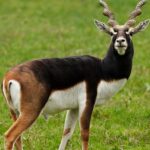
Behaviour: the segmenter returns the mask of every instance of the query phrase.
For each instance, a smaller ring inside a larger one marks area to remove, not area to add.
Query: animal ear
[[[140,23],[134,28],[130,30],[130,35],[133,35],[139,32],[144,30],[149,26],[150,22],[150,20],[146,20]]]
[[[94,20],[95,24],[98,28],[99,29],[105,32],[110,35],[112,35],[112,33],[109,27],[104,23],[97,20]]]

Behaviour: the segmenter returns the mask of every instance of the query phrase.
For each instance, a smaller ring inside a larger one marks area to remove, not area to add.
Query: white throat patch
[[[114,44],[114,46],[116,50],[119,55],[124,55],[126,51],[128,45],[126,40],[122,35],[120,38],[119,36],[116,40]]]

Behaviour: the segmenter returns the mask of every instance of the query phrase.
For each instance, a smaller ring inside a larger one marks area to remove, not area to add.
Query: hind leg
[[[22,150],[22,143],[21,136],[19,136],[15,143],[16,150]],[[17,114],[12,110],[10,110],[11,114],[11,116],[14,122],[17,120],[18,116],[18,114]]]
[[[29,108],[24,111],[23,110],[18,118],[9,129],[5,134],[5,150],[12,150],[16,140],[17,140],[17,144],[16,144],[19,148],[20,144],[20,136],[23,132],[24,131],[29,127],[30,127],[33,122],[35,121],[39,114],[39,111],[35,110],[30,105]]]
[[[78,109],[71,109],[73,110],[68,110],[67,113],[65,121],[64,130],[63,136],[59,147],[59,150],[65,150],[65,148],[69,139],[70,139],[74,131],[78,116]]]
[[[20,149],[21,141],[21,137],[20,137],[23,132],[32,125],[39,115],[47,100],[49,96],[49,92],[46,93],[41,91],[37,94],[33,96],[32,93],[27,91],[23,92],[22,93],[21,103],[20,110],[20,114],[16,121],[13,124],[5,134],[5,150],[12,150],[15,143]],[[17,139],[17,144],[16,142]]]

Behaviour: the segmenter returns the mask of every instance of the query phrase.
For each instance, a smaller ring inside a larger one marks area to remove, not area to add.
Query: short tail
[[[4,78],[1,88],[2,88],[2,92],[6,100],[7,103],[11,108],[13,105],[10,92],[10,88],[12,83],[8,81],[7,82]]]

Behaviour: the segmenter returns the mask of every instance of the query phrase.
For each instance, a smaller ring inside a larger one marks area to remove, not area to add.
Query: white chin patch
[[[119,55],[124,55],[126,51],[126,47],[116,47],[116,49]]]

